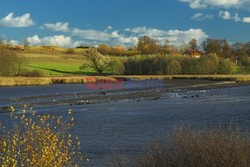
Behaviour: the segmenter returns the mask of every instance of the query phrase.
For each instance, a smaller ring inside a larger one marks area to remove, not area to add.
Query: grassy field
[[[26,69],[30,71],[34,70],[38,70],[42,72],[43,73],[45,77],[52,76],[70,76],[75,75],[73,76],[86,75],[96,75],[99,73],[97,73],[92,69],[88,69],[80,70],[79,67],[86,61],[84,58],[83,54],[77,53],[79,54],[67,54],[63,53],[59,54],[59,53],[55,54],[35,53],[23,53],[22,55],[25,59],[25,64],[23,65],[23,69]],[[119,59],[124,59],[124,57],[115,57]]]
[[[60,76],[88,74],[92,74],[95,72],[90,69],[82,70],[78,69],[84,62],[85,61],[82,55],[78,54],[34,54],[26,53],[22,55],[25,59],[25,64],[23,68],[33,71],[31,70],[38,70],[43,72],[45,76]]]

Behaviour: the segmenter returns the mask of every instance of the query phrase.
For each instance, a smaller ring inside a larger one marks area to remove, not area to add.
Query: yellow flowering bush
[[[80,142],[78,137],[74,137],[69,133],[69,129],[74,126],[74,117],[71,116],[71,110],[69,110],[66,120],[63,120],[63,118],[50,115],[42,115],[44,116],[37,115],[31,110],[33,109],[26,110],[27,106],[25,104],[22,113],[16,113],[14,108],[10,106],[10,117],[13,123],[13,128],[6,128],[2,125],[0,125],[0,166],[3,167],[60,167],[70,167],[83,166],[82,159],[82,155],[80,151]]]

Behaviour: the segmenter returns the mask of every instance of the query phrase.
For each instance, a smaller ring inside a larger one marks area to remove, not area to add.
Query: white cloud
[[[40,28],[47,29],[54,31],[58,31],[67,32],[69,29],[69,23],[65,22],[67,23],[59,22],[54,24],[52,23],[43,24],[45,25]]]
[[[227,20],[232,19],[231,15],[229,11],[220,11],[219,16],[222,18]]]
[[[207,7],[207,4],[201,2],[201,0],[181,0],[179,1],[189,3],[190,8],[195,9],[202,9]]]
[[[233,15],[228,11],[220,11],[219,16],[224,19],[229,20],[234,20],[236,22],[250,23],[250,17],[245,17],[241,18],[238,14],[239,13],[235,13],[235,15]]]
[[[19,44],[19,41],[15,40],[4,40],[3,42],[8,44],[17,45]]]
[[[32,45],[36,45],[40,44],[42,40],[40,39],[38,35],[33,35],[35,36],[29,37],[27,38],[27,42]]]
[[[250,17],[244,17],[242,21],[245,23],[250,23]]]
[[[29,27],[34,25],[34,23],[32,19],[31,18],[29,13],[23,14],[25,15],[15,17],[14,14],[15,13],[9,13],[8,15],[0,20],[0,26],[5,27]]]
[[[109,25],[109,26],[106,27],[106,29],[111,30],[113,29],[113,27]]]
[[[166,40],[169,40],[172,45],[178,45],[189,42],[191,39],[195,38],[200,42],[209,36],[203,30],[199,29],[190,29],[185,31],[175,30],[165,30],[143,27],[127,28],[121,31],[113,30],[111,31],[107,31],[107,28],[102,31],[101,30],[87,29],[69,28],[67,25],[67,30],[68,36],[60,35],[50,36],[41,38],[37,35],[27,38],[28,42],[32,45],[53,45],[63,47],[75,47],[81,45],[96,45],[102,43],[106,43],[110,45],[122,45],[129,46],[138,44],[139,37],[146,35],[156,40],[161,44],[165,43]],[[76,41],[72,38],[81,39]],[[205,14],[201,16],[206,16]],[[110,29],[111,30],[111,26]]]
[[[71,34],[74,36],[78,37],[84,40],[87,40],[103,42],[107,42],[113,45],[133,45],[137,43],[138,39],[139,38],[131,36],[127,37],[124,35],[118,33],[118,31],[109,32],[105,31],[101,31],[88,29],[87,30],[75,28],[71,30]]]
[[[72,43],[71,37],[67,37],[63,35],[58,35],[54,36],[45,37],[42,39],[42,43],[46,45],[55,46],[66,47],[71,45]]]
[[[183,44],[181,43],[186,43],[190,41],[190,40],[194,38],[198,40],[200,42],[209,36],[202,30],[200,29],[190,29],[186,31],[174,30],[168,30],[168,31],[150,28],[142,27],[135,27],[137,28],[133,28],[129,31],[139,36],[141,36],[146,35],[156,40],[160,43],[164,43],[166,41],[164,40],[169,40],[171,44],[172,44],[177,46]]]
[[[190,29],[186,31],[174,30],[166,30],[168,31],[163,30],[144,27],[136,27],[134,28],[128,28],[123,31],[124,33],[126,30],[126,35],[122,34],[117,31],[110,32],[110,33],[104,31],[90,30],[92,29],[86,30],[78,29],[76,28],[68,30],[71,35],[81,39],[80,41],[74,41],[71,36],[58,35],[54,36],[45,37],[41,38],[37,35],[27,38],[28,42],[32,45],[53,45],[63,47],[75,47],[81,45],[96,45],[100,43],[106,43],[112,45],[124,45],[129,46],[138,44],[139,37],[146,35],[156,40],[162,45],[166,40],[169,40],[171,44],[177,46],[188,42],[194,38],[200,42],[209,36],[201,29]]]
[[[93,40],[104,41],[108,41],[111,37],[112,35],[109,33],[102,31],[87,29],[83,30],[76,28],[75,28],[71,30],[71,32],[73,36],[77,36],[81,38],[82,39]]]
[[[213,19],[213,15],[211,14],[195,13],[197,14],[195,14],[190,18],[193,20],[198,20],[199,21],[209,19]]]
[[[202,9],[210,7],[226,8],[239,8],[250,9],[250,4],[249,0],[179,0],[180,2],[184,2],[189,4],[190,8],[195,9]]]
[[[32,45],[38,45],[53,46],[68,47],[75,47],[80,45],[84,45],[88,44],[88,42],[82,41],[73,41],[71,37],[69,36],[60,35],[50,36],[42,38],[41,38],[37,35],[33,35],[35,36],[29,37],[27,39],[29,44]]]

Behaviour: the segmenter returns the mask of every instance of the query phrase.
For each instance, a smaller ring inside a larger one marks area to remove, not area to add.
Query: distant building
[[[200,58],[201,57],[201,53],[197,51],[188,50],[184,52],[183,55],[188,55],[193,57],[194,58]]]

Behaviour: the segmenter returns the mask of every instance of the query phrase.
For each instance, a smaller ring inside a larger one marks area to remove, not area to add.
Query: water
[[[76,118],[75,127],[71,132],[81,138],[83,156],[90,159],[89,166],[100,166],[109,161],[111,157],[118,153],[126,155],[130,155],[143,148],[144,145],[151,140],[153,140],[157,137],[162,138],[168,134],[173,128],[182,125],[188,125],[192,127],[199,127],[207,124],[212,126],[236,124],[242,128],[249,129],[250,123],[250,86],[240,86],[228,88],[222,88],[205,90],[177,90],[170,92],[166,92],[160,100],[142,100],[138,101],[132,100],[123,100],[116,102],[99,104],[85,105],[75,105],[71,106],[67,105],[54,106],[54,105],[41,106],[37,105],[36,110],[39,114],[48,113],[65,116],[69,108],[73,109],[73,114]],[[11,104],[11,101],[6,101],[6,97],[7,99],[15,98],[17,94],[21,97],[56,94],[65,94],[79,92],[85,92],[90,93],[94,91],[86,90],[83,85],[54,85],[50,86],[28,87],[16,87],[0,88],[0,105]],[[3,122],[7,122],[8,118],[8,114],[1,114],[0,118]],[[59,96],[54,98],[63,98]]]

